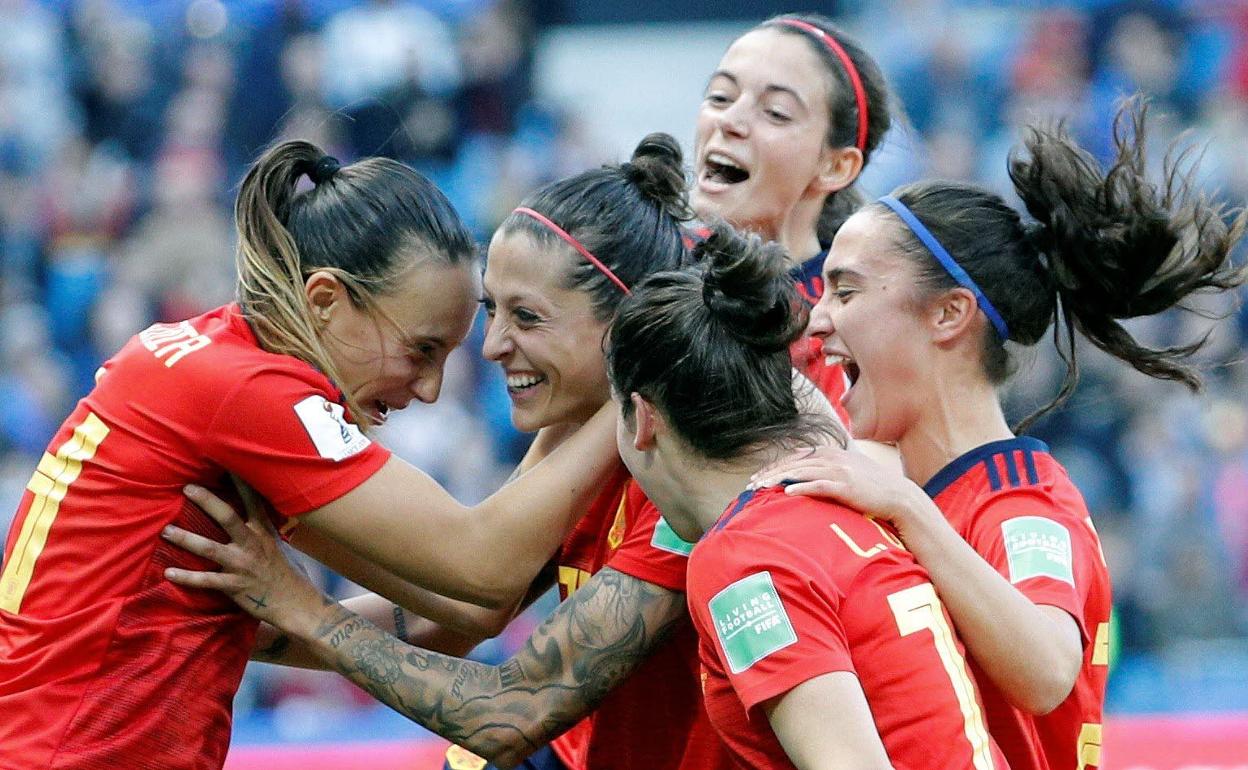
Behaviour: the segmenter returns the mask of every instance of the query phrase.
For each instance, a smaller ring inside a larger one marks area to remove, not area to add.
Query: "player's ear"
[[[639,394],[635,392],[629,395],[633,408],[633,419],[635,426],[633,439],[634,449],[643,452],[652,450],[655,446],[657,432],[661,430],[660,425],[662,418],[654,405]]]
[[[830,194],[850,186],[856,180],[864,165],[863,153],[857,147],[825,147],[821,156],[821,161],[815,183],[819,191]]]
[[[327,323],[336,305],[347,301],[346,287],[331,271],[314,271],[305,281],[305,293],[313,319],[320,324]]]

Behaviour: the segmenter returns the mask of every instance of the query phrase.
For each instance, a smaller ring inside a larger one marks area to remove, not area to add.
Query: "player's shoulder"
[[[293,356],[270,352],[260,347],[253,331],[237,305],[227,305],[191,319],[171,324],[155,324],[135,337],[140,345],[173,374],[203,382],[215,383],[220,385],[241,384],[251,380],[293,380],[318,387],[328,384],[327,378],[310,364]]]
[[[836,535],[845,535],[855,543],[879,536],[879,525],[855,510],[830,501],[804,496],[786,494],[782,486],[744,492],[699,542],[694,554],[701,550],[701,560],[711,559],[745,568],[766,563],[788,566],[828,562],[829,553],[848,538]]]

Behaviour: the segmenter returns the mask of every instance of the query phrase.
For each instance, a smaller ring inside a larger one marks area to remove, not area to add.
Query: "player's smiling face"
[[[726,52],[706,88],[695,131],[694,183],[691,192],[692,205],[703,220],[721,216],[736,227],[750,229],[769,237],[779,237],[800,201],[822,200],[828,192],[819,190],[817,176],[833,150],[828,147],[830,75],[809,42],[798,35],[771,29],[757,29],[736,40]]]
[[[479,287],[476,267],[470,262],[454,265],[421,260],[397,281],[394,290],[376,297],[377,312],[355,307],[343,295],[327,312],[322,337],[343,381],[338,385],[353,395],[376,424],[383,422],[388,411],[405,408],[413,399],[429,404],[436,400],[440,392],[446,358],[465,339],[473,320]],[[319,313],[315,298],[311,297],[314,313]]]
[[[912,262],[897,250],[897,226],[890,216],[872,209],[853,215],[838,231],[824,264],[825,293],[811,312],[808,333],[821,339],[824,356],[842,362],[852,385],[841,400],[851,420],[854,438],[895,442],[917,421],[922,395],[931,388],[933,350],[925,332],[924,315],[916,288],[917,274]]]
[[[587,420],[609,397],[602,344],[608,323],[595,317],[588,293],[566,287],[566,276],[575,255],[568,246],[542,246],[524,232],[497,232],[491,242],[484,279],[484,297],[488,318],[483,355],[503,367],[512,404],[512,423],[521,431],[534,431],[547,425]]]

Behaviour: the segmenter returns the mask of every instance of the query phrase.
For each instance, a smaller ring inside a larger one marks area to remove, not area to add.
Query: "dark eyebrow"
[[[765,86],[764,93],[781,93],[788,94],[804,109],[808,107],[805,101],[793,88],[784,85],[771,83]],[[739,81],[734,75],[725,70],[716,70],[708,80],[708,85],[714,80],[719,77],[727,79],[735,86],[739,87]]]
[[[839,283],[842,278],[860,279],[864,278],[862,274],[854,270],[846,268],[831,268],[825,272],[824,276],[827,283]]]
[[[765,93],[784,93],[789,95],[798,102],[798,103],[804,110],[807,106],[806,103],[798,93],[793,89],[789,87],[777,84],[769,84],[764,89]]]

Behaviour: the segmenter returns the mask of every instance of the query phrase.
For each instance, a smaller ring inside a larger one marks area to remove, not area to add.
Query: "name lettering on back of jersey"
[[[1047,577],[1073,584],[1073,553],[1071,535],[1067,528],[1053,520],[1036,516],[1021,516],[1002,522],[1002,535],[1012,584],[1034,577]]]
[[[664,518],[660,517],[655,527],[651,543],[654,548],[687,557],[695,546],[679,537]]]
[[[343,407],[319,395],[312,395],[302,400],[294,406],[294,410],[307,432],[320,456],[338,462],[362,451],[372,443],[360,430],[357,426],[346,420]]]
[[[762,571],[736,581],[715,595],[707,604],[720,646],[732,674],[741,673],[768,656],[796,642],[797,636],[768,571]]]
[[[186,320],[176,324],[156,324],[143,331],[138,335],[141,343],[159,359],[163,359],[166,367],[171,367],[188,354],[206,347],[211,343],[211,338],[201,334]]]
[[[832,530],[845,544],[848,548],[861,558],[869,559],[886,551],[891,547],[902,550],[906,550],[904,545],[900,539],[874,519],[867,515],[866,519],[875,526],[883,540],[865,548],[856,541],[838,525],[834,523],[829,525]]]

